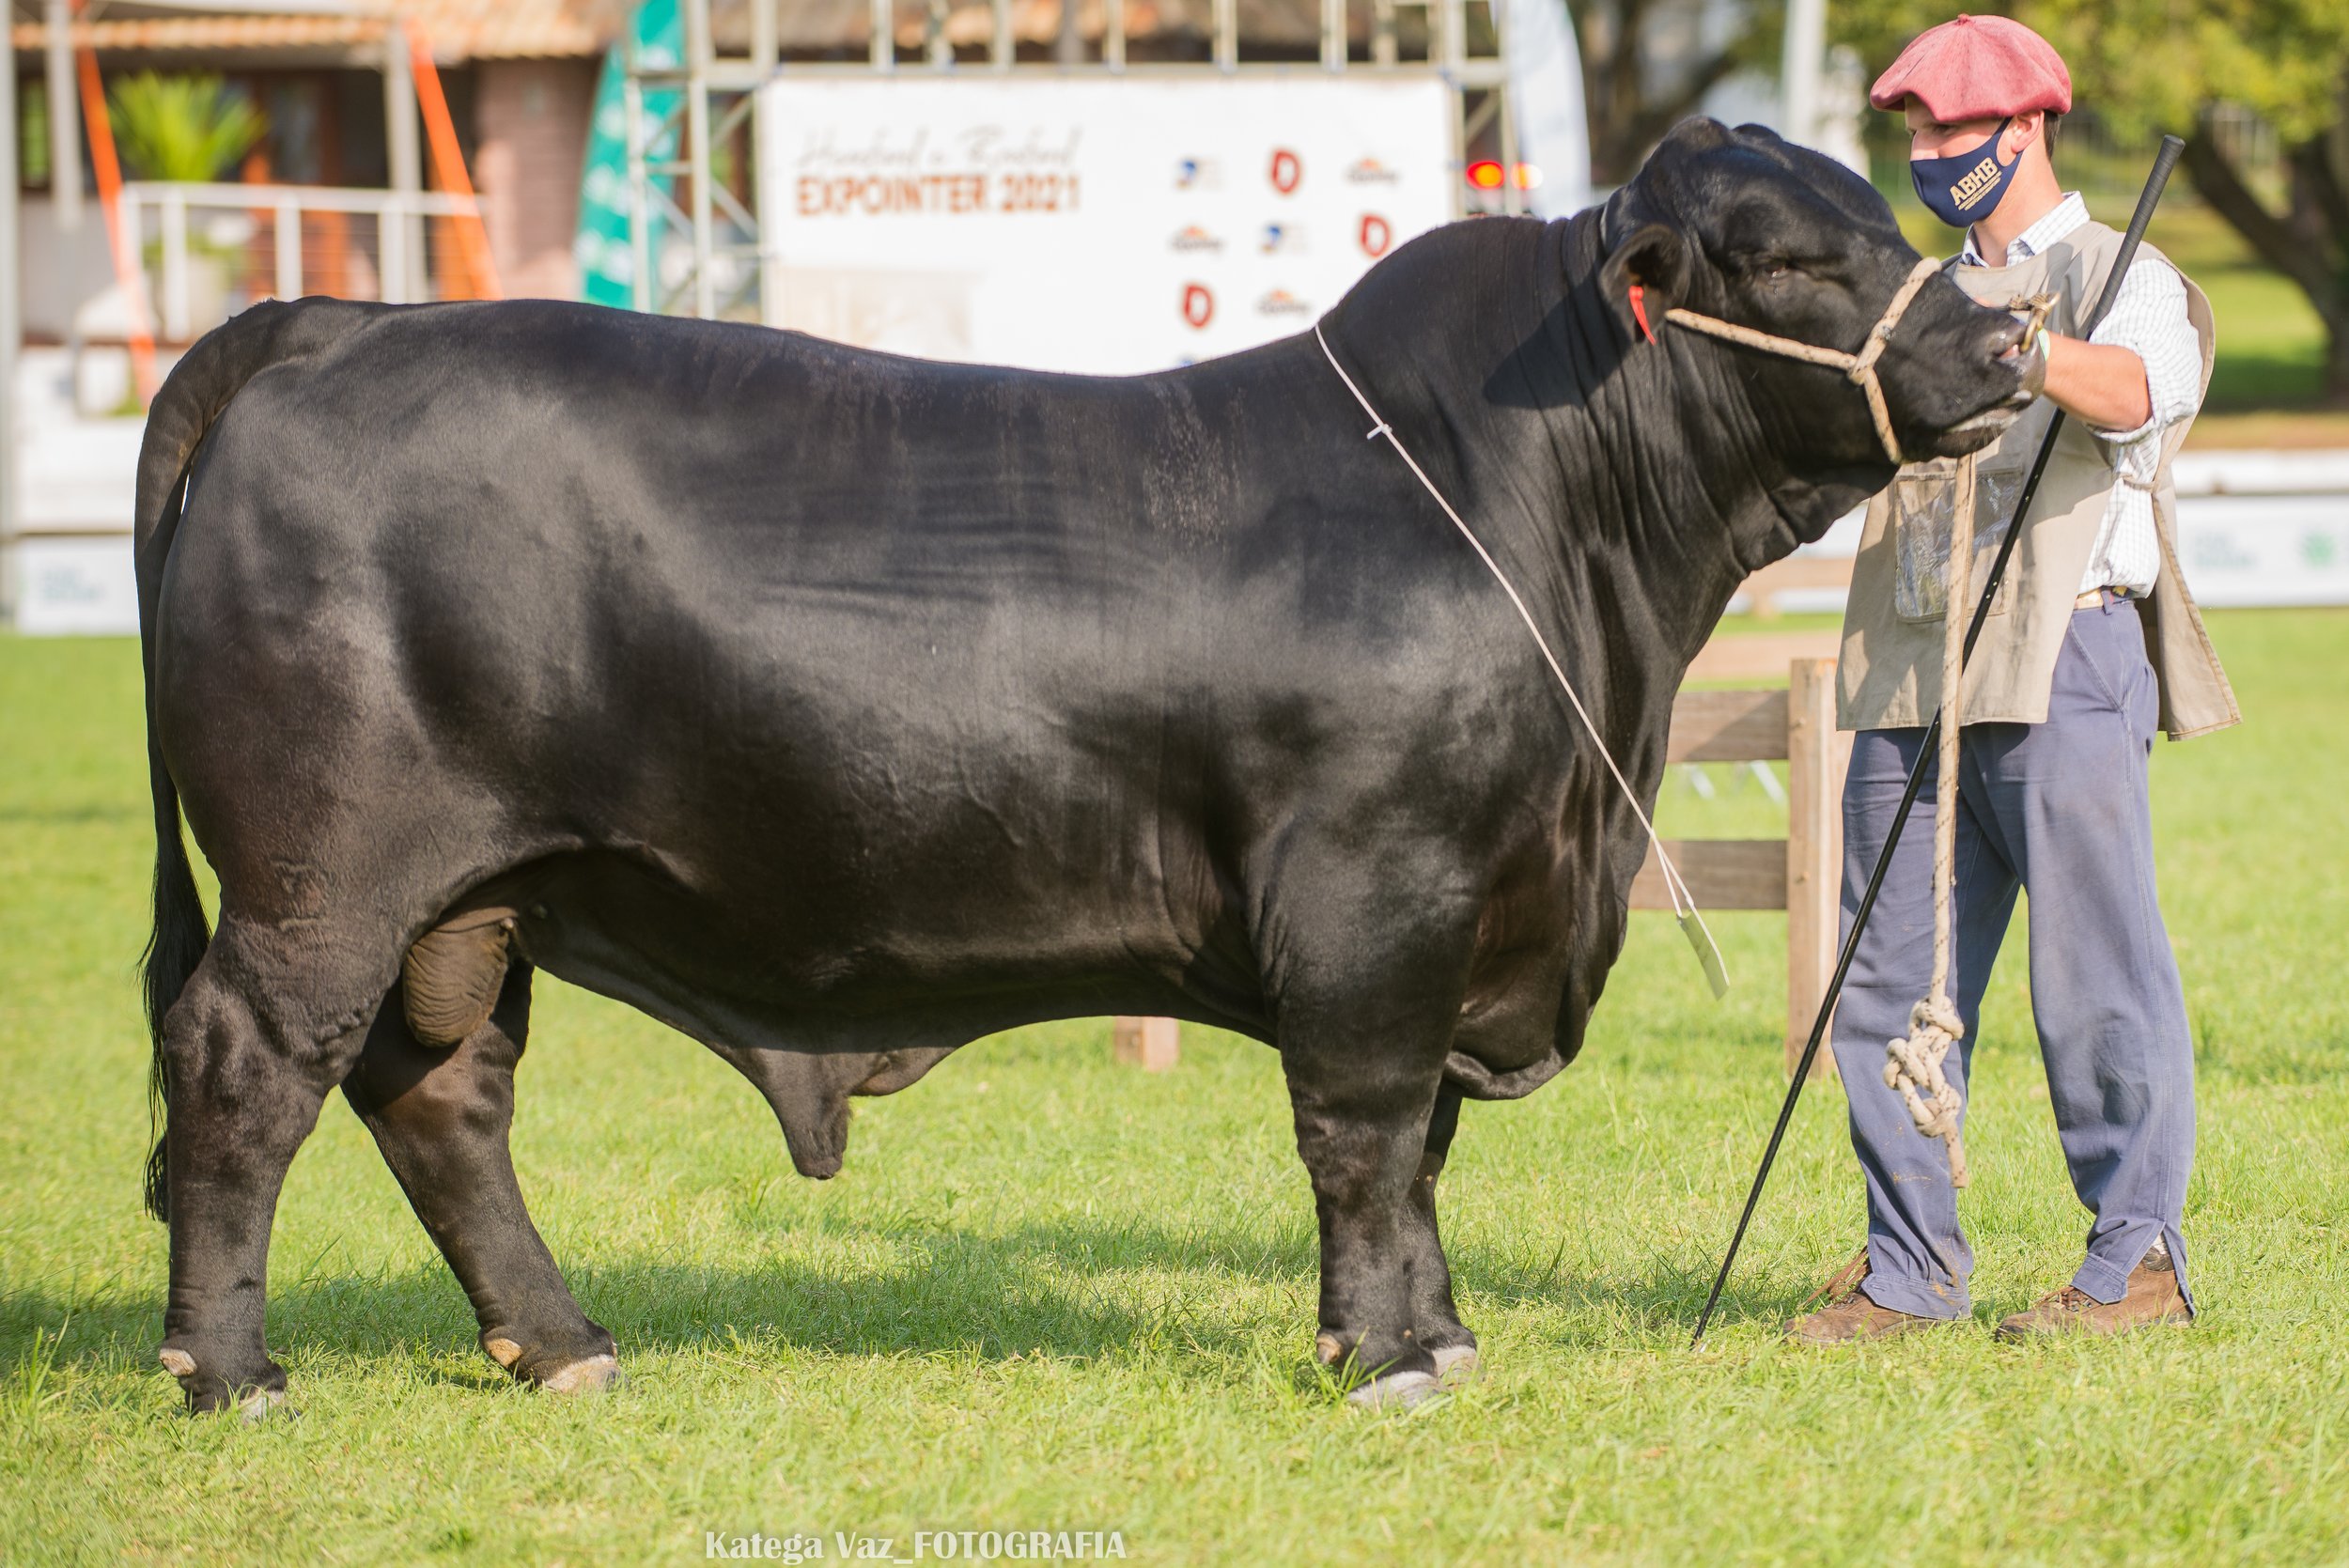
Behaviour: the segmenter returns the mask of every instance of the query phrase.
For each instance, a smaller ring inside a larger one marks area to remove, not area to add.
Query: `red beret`
[[[1916,37],[1875,84],[1870,93],[1871,105],[1880,110],[1897,109],[1912,94],[1937,120],[1951,123],[2007,116],[2037,110],[2068,114],[2073,101],[2070,74],[2057,51],[2030,28],[2004,17],[1962,15]]]

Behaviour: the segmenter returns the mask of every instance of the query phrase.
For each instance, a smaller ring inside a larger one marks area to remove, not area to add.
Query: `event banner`
[[[769,302],[768,320],[840,341],[926,357],[1082,372],[1142,373],[1227,353],[1307,329],[1380,256],[1454,215],[1450,91],[1432,77],[1368,80],[1299,73],[1221,79],[784,78],[763,88],[759,198],[763,228],[780,258],[781,300]]]

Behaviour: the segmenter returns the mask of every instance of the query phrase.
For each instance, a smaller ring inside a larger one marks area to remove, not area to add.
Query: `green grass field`
[[[1352,1411],[1307,1370],[1315,1293],[1312,1211],[1272,1054],[1252,1044],[1188,1030],[1182,1067],[1160,1078],[1110,1065],[1105,1020],[1031,1029],[974,1045],[903,1096],[864,1104],[840,1179],[800,1181],[757,1096],[703,1049],[617,1006],[544,980],[515,1143],[525,1189],[586,1311],[616,1332],[630,1383],[574,1404],[515,1388],[475,1350],[470,1310],[339,1099],[295,1165],[277,1223],[269,1343],[291,1370],[299,1421],[187,1421],[157,1363],[165,1237],[137,1208],[146,1050],[132,989],[150,854],[132,646],[0,639],[0,1560],[617,1563],[700,1559],[706,1531],[822,1532],[910,1538],[915,1529],[1113,1529],[1138,1562],[2319,1562],[2349,1561],[2349,1072],[2340,935],[2349,928],[2349,743],[2341,694],[2349,615],[2276,612],[2213,617],[2251,721],[2242,731],[2160,752],[2156,784],[2167,902],[2201,1050],[2201,1148],[2187,1221],[2205,1312],[2199,1326],[2113,1342],[2001,1347],[1988,1323],[2069,1276],[2086,1222],[2065,1186],[2032,1039],[2017,941],[1987,1005],[1970,1138],[1978,1320],[1948,1334],[1839,1355],[1782,1347],[1776,1325],[1858,1242],[1862,1219],[1833,1085],[1808,1097],[1714,1341],[1692,1356],[1686,1339],[1781,1089],[1782,920],[1720,917],[1739,990],[1711,1004],[1668,923],[1641,915],[1579,1063],[1527,1102],[1470,1109],[1446,1185],[1447,1235],[1487,1372],[1457,1397],[1405,1415]],[[1766,832],[1775,807],[1719,769],[1717,801],[1668,785],[1668,831]]]

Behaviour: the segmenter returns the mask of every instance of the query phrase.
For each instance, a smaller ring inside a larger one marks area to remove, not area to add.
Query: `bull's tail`
[[[149,409],[137,474],[134,556],[146,691],[148,750],[157,843],[152,895],[154,925],[143,962],[145,1001],[151,1043],[148,1097],[153,1141],[145,1172],[145,1204],[158,1220],[167,1218],[167,1082],[163,1048],[164,1020],[208,949],[210,933],[181,829],[178,791],[163,755],[155,722],[158,621],[163,571],[179,524],[189,470],[207,432],[245,383],[269,365],[317,348],[351,329],[369,313],[364,307],[318,300],[257,305],[201,339],[175,366]]]
[[[148,1093],[152,1144],[145,1168],[144,1193],[147,1209],[159,1220],[168,1219],[166,1163],[166,1079],[163,1048],[163,1018],[194,972],[209,946],[210,929],[180,828],[177,792],[161,757],[150,729],[148,751],[157,834],[157,855],[153,882],[154,926],[144,958],[145,1001],[152,1045]]]

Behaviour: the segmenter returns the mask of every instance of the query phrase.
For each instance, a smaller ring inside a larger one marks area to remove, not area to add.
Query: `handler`
[[[1943,1068],[1962,1093],[1986,983],[2020,889],[2029,889],[2031,1001],[2057,1124],[2076,1194],[2094,1218],[2072,1281],[1999,1325],[2001,1339],[2187,1321],[2193,1313],[2181,1221],[2194,1140],[2191,1044],[2178,971],[2156,903],[2148,792],[2148,761],[2156,727],[2177,739],[2235,724],[2241,715],[2177,567],[2170,464],[2208,386],[2215,334],[2204,295],[2150,246],[2140,249],[2105,321],[2085,341],[2077,331],[2101,292],[2123,240],[2058,184],[2049,153],[2072,95],[2068,70],[2053,47],[2019,23],[1962,15],[1916,38],[1871,90],[1873,106],[1906,113],[1919,197],[1967,240],[1950,273],[1975,299],[1997,305],[2049,291],[2045,397],[1980,457],[1972,605],[2056,406],[2067,418],[1965,680],[1952,991],[1967,1031]],[[1908,1032],[1909,1008],[1926,995],[1933,945],[1933,773],[1927,781],[1855,957],[1831,1035],[1868,1201],[1869,1245],[1827,1288],[1825,1307],[1788,1325],[1789,1337],[1807,1343],[1854,1343],[1968,1317],[1970,1264],[1943,1143],[1921,1135],[1883,1075],[1887,1042]],[[1846,933],[1937,704],[1956,464],[1946,459],[1906,467],[1868,510],[1841,647],[1840,725],[1857,732],[1844,800],[1843,922]]]

